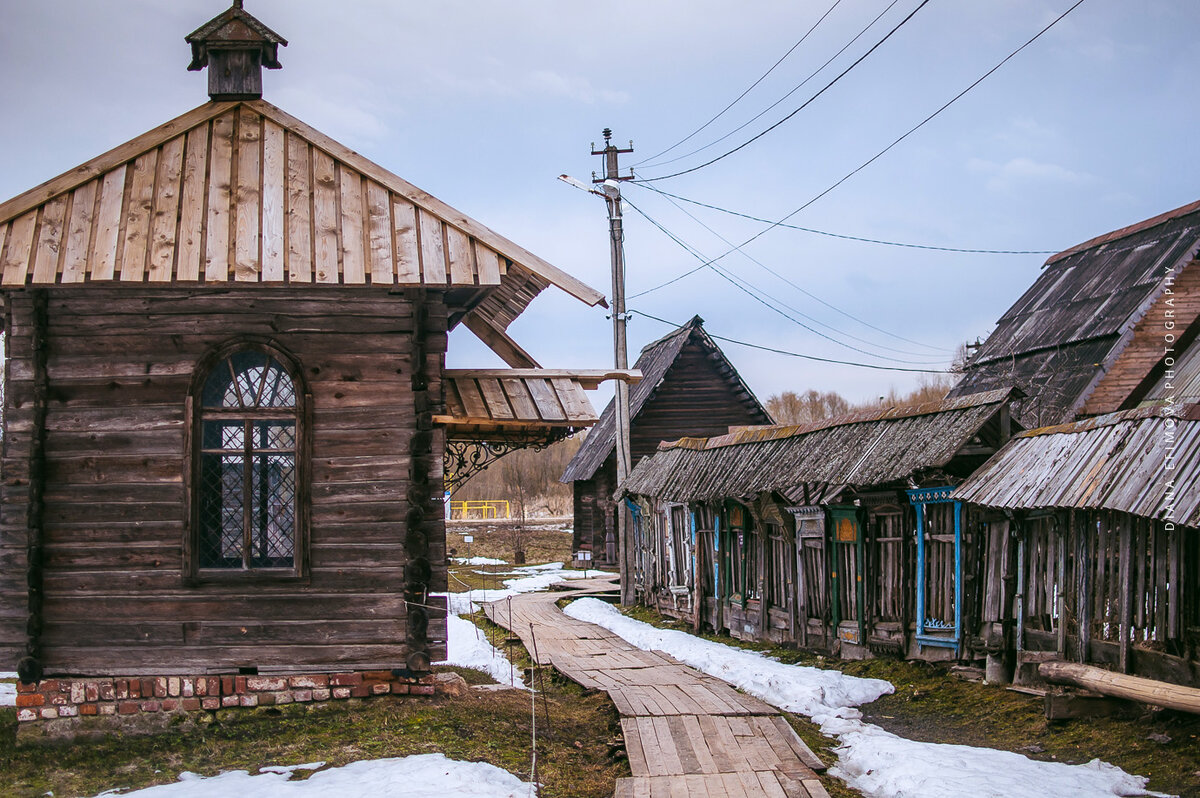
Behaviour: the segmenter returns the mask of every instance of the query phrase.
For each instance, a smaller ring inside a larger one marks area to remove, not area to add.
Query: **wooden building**
[[[1170,365],[1167,356],[1180,361],[1200,334],[1200,267],[1195,260],[1200,249],[1200,201],[1087,241],[1048,259],[1039,278],[1004,315],[993,332],[967,364],[965,376],[949,395],[953,397],[1016,385],[1027,397],[1014,405],[1014,416],[1027,428],[1070,422],[1081,415],[1096,415],[1134,407],[1144,400],[1165,398],[1162,382]],[[1200,353],[1193,353],[1192,376],[1200,370]],[[1200,381],[1190,389],[1200,396]]]
[[[983,517],[950,496],[951,492],[1007,440],[1011,431],[1008,405],[1019,393],[1000,390],[953,400],[837,418],[805,426],[752,429],[710,439],[685,439],[665,444],[635,467],[623,489],[636,519],[633,534],[636,544],[635,589],[641,602],[666,614],[740,637],[791,643],[852,658],[883,652],[932,659],[969,656],[982,610],[979,573],[980,551],[995,543],[983,533]]]
[[[714,341],[703,329],[703,321],[698,315],[678,329],[644,347],[634,367],[642,374],[642,381],[630,390],[630,438],[631,462],[653,454],[660,442],[687,436],[709,436],[723,434],[734,426],[771,424],[771,417]],[[616,431],[615,400],[610,402],[563,474],[560,481],[574,484],[574,550],[590,549],[596,561],[616,564],[616,511],[612,497],[616,488]]]
[[[14,669],[30,684],[45,674],[132,675],[319,673],[381,669],[419,675],[444,654],[446,569],[442,502],[444,458],[450,444],[546,442],[597,420],[583,392],[608,374],[539,371],[505,330],[537,294],[552,284],[592,306],[604,297],[524,249],[259,98],[260,68],[278,66],[276,47],[284,42],[238,4],[190,36],[196,69],[209,65],[212,100],[0,206],[0,281],[8,346],[0,533],[0,670]],[[446,372],[447,332],[466,323],[519,371]]]
[[[1005,657],[1021,682],[1037,681],[1038,664],[1053,659],[1098,666],[1184,685],[1200,686],[1200,405],[1185,408],[1147,407],[1020,434],[954,492],[954,498],[1005,514],[994,523],[1004,548],[989,553],[985,590],[994,609],[993,628],[986,630],[994,658]]]

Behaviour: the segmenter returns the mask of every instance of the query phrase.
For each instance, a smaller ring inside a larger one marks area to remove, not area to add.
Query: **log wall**
[[[404,666],[409,654],[404,572],[412,554],[405,545],[414,416],[413,351],[422,351],[431,404],[440,402],[447,311],[436,294],[425,303],[423,347],[413,348],[414,299],[324,286],[319,292],[279,288],[118,290],[88,286],[49,294],[47,342],[48,397],[45,427],[44,608],[40,642],[46,673],[137,674],[228,671],[239,667],[275,671]],[[311,521],[308,577],[290,580],[238,580],[189,586],[184,582],[186,401],[196,363],[210,349],[242,335],[266,339],[299,360],[312,397]],[[4,501],[0,522],[0,652],[9,670],[25,644],[24,542],[27,531],[34,367],[29,332],[33,317],[30,293],[9,295]],[[444,528],[439,508],[431,508],[424,520],[432,591],[445,590]],[[445,641],[444,612],[429,612],[428,655],[440,659]],[[442,436],[433,435],[432,467],[440,474]]]

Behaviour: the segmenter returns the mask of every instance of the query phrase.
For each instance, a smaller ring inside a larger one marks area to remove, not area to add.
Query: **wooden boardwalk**
[[[601,627],[566,616],[555,604],[563,592],[528,593],[485,605],[486,614],[494,622],[517,634],[539,665],[550,665],[585,687],[606,691],[618,708],[633,778],[617,780],[615,798],[753,798],[829,798],[815,774],[825,768],[774,707],[738,691],[727,683],[694,670],[662,652],[643,651]],[[580,594],[611,591],[615,584],[609,579],[568,581],[565,585]]]

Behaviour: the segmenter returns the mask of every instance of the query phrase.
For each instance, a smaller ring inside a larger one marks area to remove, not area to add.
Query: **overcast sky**
[[[654,158],[718,114],[795,46],[835,0],[730,3],[707,0],[577,3],[548,0],[401,2],[394,0],[246,0],[247,9],[291,42],[279,55],[284,69],[264,74],[264,98],[606,293],[611,291],[605,202],[554,180],[563,172],[588,180],[601,163],[588,154],[605,126],[636,152],[621,159],[645,179],[695,167],[735,147],[797,109],[921,5],[915,0],[844,0],[760,83],[716,121],[667,155]],[[1055,251],[1197,199],[1200,192],[1195,47],[1200,5],[1192,0],[1088,0],[929,124],[790,219],[789,224],[842,235],[937,247]],[[681,323],[698,313],[712,334],[823,358],[904,368],[942,368],[960,343],[983,336],[1037,275],[1046,255],[971,254],[870,244],[777,227],[717,263],[661,289],[640,294],[702,264],[695,256],[626,206],[629,309]],[[952,98],[1069,8],[1074,0],[932,0],[846,76],[776,129],[714,164],[672,179],[623,186],[628,200],[703,258],[714,258],[765,229],[764,224],[680,203],[696,220],[650,187],[751,216],[779,220],[831,187]],[[187,34],[228,6],[221,0],[5,0],[0,47],[0,199],[16,195],[206,101],[206,75],[188,72]],[[510,330],[545,367],[603,367],[612,363],[611,324],[604,314],[550,288]],[[857,401],[913,385],[917,374],[814,362],[721,343],[760,399],[787,389],[837,390]],[[503,365],[462,328],[451,337],[452,367]],[[670,328],[639,314],[630,322],[630,356]],[[744,130],[734,131],[798,86],[883,12],[883,17],[826,68]]]

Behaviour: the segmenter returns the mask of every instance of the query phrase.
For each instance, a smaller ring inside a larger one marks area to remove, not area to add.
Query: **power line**
[[[901,363],[918,364],[932,364],[932,361],[912,361],[875,353],[834,338],[800,321],[764,299],[758,289],[751,290],[752,286],[747,281],[736,278],[710,261],[706,265],[722,278],[759,303],[800,327],[818,336],[843,347],[878,359]],[[625,202],[658,229],[699,260],[704,261],[704,256],[626,199]]]
[[[885,154],[917,130],[933,119],[995,72],[1002,66],[1052,28],[1082,4],[1085,0],[1079,0],[1027,41],[959,93],[953,98],[895,140],[885,148],[827,188],[785,216],[769,225],[737,246],[733,247],[711,261],[714,263],[741,249],[771,230],[782,225],[788,220],[831,192]],[[658,290],[694,273],[704,267],[698,267],[652,288],[631,296],[630,299]],[[649,181],[638,181],[644,183]]]
[[[700,170],[717,162],[739,151],[791,119],[823,94],[873,53],[931,1],[923,0],[918,6],[886,35],[815,94],[786,116],[741,144],[719,156],[697,166],[671,174],[652,178],[642,178],[637,182],[653,182],[669,179]]]
[[[931,356],[928,352],[913,352],[877,343],[846,332],[806,314],[796,308],[776,299],[779,304],[824,327],[856,341],[885,350],[905,354],[920,356]],[[833,307],[809,291],[743,250],[739,250],[740,254],[772,275],[809,297],[829,306]],[[671,195],[664,192],[657,192],[664,195],[672,205],[727,245],[732,245],[732,242],[717,232],[673,200]],[[842,312],[847,316],[890,337],[930,349],[946,352],[951,350],[914,341],[894,333],[889,332]]]
[[[899,0],[893,0],[881,12],[835,53],[820,66],[780,98],[751,118],[737,127],[716,139],[696,149],[682,155],[654,164],[650,164],[651,167],[659,167],[680,161],[712,147],[729,138],[747,127],[781,104],[819,74],[863,36],[884,16],[896,5]]]
[[[921,369],[886,366],[825,358],[747,342],[707,332],[712,338],[745,347],[787,356],[820,362],[879,370],[916,373],[948,373],[948,370]],[[629,313],[634,313],[670,326],[677,328],[681,325],[658,317],[640,310],[633,310]]]
[[[908,243],[890,241],[830,232],[789,224],[776,224],[780,227],[835,238],[889,246],[970,254],[1037,255],[1056,254],[1062,250],[1017,250],[964,248]],[[757,222],[771,224],[771,220],[709,204],[668,192],[651,185],[642,185],[643,188],[686,203]]]
[[[840,4],[843,0],[836,0],[833,4],[796,43],[765,72],[737,97],[714,116],[698,128],[674,144],[658,153],[645,159],[634,166],[640,166],[656,159],[680,146],[704,130],[727,112],[755,88],[792,54]]]

